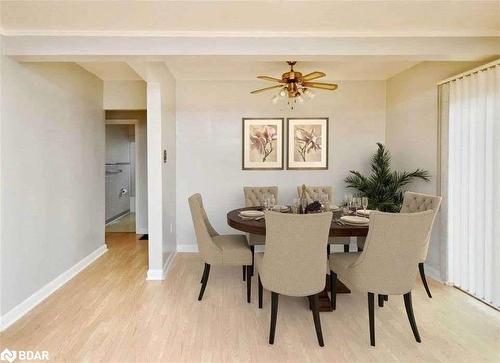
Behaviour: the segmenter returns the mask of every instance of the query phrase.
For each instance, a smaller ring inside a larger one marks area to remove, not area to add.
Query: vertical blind
[[[449,82],[448,108],[448,274],[448,280],[456,286],[496,307],[500,307],[500,65],[497,65]]]

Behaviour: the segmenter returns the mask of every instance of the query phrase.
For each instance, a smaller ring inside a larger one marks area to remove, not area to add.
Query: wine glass
[[[293,214],[297,214],[299,213],[300,205],[300,199],[298,198],[294,198],[293,201],[292,208],[292,212]]]
[[[352,207],[353,199],[353,195],[351,194],[346,194],[345,197],[346,203],[348,207],[348,210],[351,211]]]
[[[353,199],[355,211],[356,212],[361,208],[361,204],[362,204],[361,199],[362,198],[356,197],[354,198]]]
[[[321,199],[320,201],[322,205],[323,209],[324,212],[329,211],[329,206],[330,208],[329,202],[329,198],[327,193],[322,193],[320,199]]]
[[[271,210],[274,209],[274,208],[276,204],[276,200],[274,194],[271,194],[269,198],[269,206]]]
[[[366,215],[366,210],[368,206],[368,198],[366,197],[362,197],[362,206],[365,213]]]

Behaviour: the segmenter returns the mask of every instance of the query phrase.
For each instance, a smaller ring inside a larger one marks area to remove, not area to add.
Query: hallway
[[[414,291],[415,311],[422,337],[422,344],[415,344],[400,299],[392,298],[384,308],[376,310],[377,348],[368,348],[368,322],[365,295],[357,293],[339,296],[337,312],[321,314],[325,343],[325,348],[318,348],[311,322],[312,318],[304,299],[283,297],[279,312],[276,342],[274,346],[267,345],[270,301],[268,292],[264,294],[264,310],[256,309],[256,281],[253,281],[252,305],[245,302],[245,285],[241,280],[241,268],[214,266],[203,301],[196,301],[202,268],[202,264],[196,254],[178,254],[165,281],[145,281],[147,266],[147,241],[139,241],[133,233],[112,233],[105,236],[109,249],[103,256],[2,334],[0,349],[48,350],[52,361],[106,361],[121,362],[138,360],[143,361],[272,361],[394,361],[499,361],[500,319],[496,311],[457,290],[431,281],[434,299],[428,299],[420,282]],[[292,348],[292,342],[302,342],[299,346]]]

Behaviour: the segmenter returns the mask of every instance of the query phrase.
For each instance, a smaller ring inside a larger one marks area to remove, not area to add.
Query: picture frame
[[[242,170],[284,170],[284,118],[242,118]]]
[[[287,169],[292,170],[328,170],[329,146],[329,117],[316,117],[314,118],[287,118]]]

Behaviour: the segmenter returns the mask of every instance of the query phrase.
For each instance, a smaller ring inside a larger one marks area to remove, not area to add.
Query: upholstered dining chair
[[[199,292],[198,301],[202,300],[209,276],[210,268],[211,264],[220,265],[232,265],[243,266],[249,272],[251,268],[252,260],[252,254],[246,240],[246,236],[237,234],[233,235],[219,235],[212,226],[209,221],[203,205],[201,194],[193,194],[188,200],[190,208],[200,255],[204,263],[204,270],[201,281],[202,285]],[[251,275],[247,279],[247,302],[251,302]]]
[[[402,205],[400,212],[403,213],[411,213],[420,212],[428,210],[433,210],[433,221],[435,219],[440,207],[442,201],[442,197],[412,192],[405,192]],[[419,270],[421,279],[427,294],[429,298],[433,298],[427,283],[425,274],[424,263],[426,261],[428,250],[430,235],[429,233],[427,244],[426,243],[427,248],[423,251],[418,263]],[[358,238],[358,250],[363,248],[364,241]]]
[[[260,253],[255,255],[255,260],[259,285],[259,308],[262,308],[263,288],[271,292],[271,317],[269,343],[273,345],[275,335],[279,295],[298,296],[302,297],[308,296],[311,306],[319,346],[324,346],[319,313],[319,293],[325,288],[325,262],[327,257],[326,250],[327,239],[332,219],[332,212],[304,215],[285,214],[274,212],[267,212],[265,216],[266,222],[266,250],[264,254]]]
[[[258,207],[262,206],[262,201],[266,195],[273,195],[277,203],[278,199],[278,186],[249,187],[243,187],[244,191],[245,207]],[[253,276],[253,258],[256,245],[265,245],[265,235],[249,234],[248,237],[248,243],[250,247],[252,254],[252,269],[251,273]],[[243,280],[245,280],[245,273],[247,269],[243,268]]]
[[[379,294],[379,300],[387,295],[403,295],[407,315],[414,335],[417,342],[421,341],[413,312],[411,292],[416,280],[418,261],[427,248],[429,234],[432,228],[434,217],[433,209],[424,212],[410,213],[394,213],[372,212],[370,215],[369,230],[363,251],[345,254],[332,254],[329,261],[330,269],[330,285],[332,304],[332,308],[336,310],[336,285],[337,277],[345,284],[352,289],[368,293],[368,301],[370,336],[370,344],[375,347],[374,304],[374,294]]]
[[[321,194],[327,194],[329,202],[333,204],[335,201],[335,195],[333,187],[329,186],[306,186],[306,197],[309,204],[315,199],[317,200]],[[344,245],[344,252],[349,252],[350,237],[329,237],[328,242],[329,245],[333,244],[340,245]],[[300,197],[302,190],[302,186],[297,186],[298,197]]]

